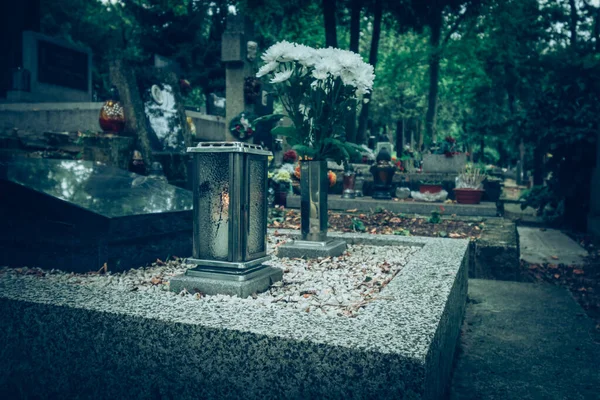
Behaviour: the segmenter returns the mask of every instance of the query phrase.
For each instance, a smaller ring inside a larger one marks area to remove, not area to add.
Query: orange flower
[[[337,178],[336,174],[332,171],[328,171],[328,176],[330,187],[332,187],[336,184]]]
[[[336,184],[337,180],[337,176],[332,170],[328,171],[328,178],[330,187],[332,187]],[[299,181],[301,178],[301,172],[300,165],[297,165],[295,169],[294,170],[294,175]]]

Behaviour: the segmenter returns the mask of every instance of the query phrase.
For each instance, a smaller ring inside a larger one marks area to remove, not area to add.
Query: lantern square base
[[[221,272],[211,269],[196,268],[188,270],[186,274],[173,277],[169,283],[171,291],[180,292],[184,289],[191,293],[200,293],[208,295],[214,295],[219,294],[235,296],[245,298],[253,294],[265,291],[275,282],[282,280],[283,272],[281,269],[262,265],[244,272],[233,274],[225,272]]]
[[[278,257],[296,258],[305,258],[307,259],[323,257],[336,257],[342,255],[346,249],[346,242],[342,240],[335,240],[331,239],[323,242],[300,240],[293,240],[278,247],[277,254]]]

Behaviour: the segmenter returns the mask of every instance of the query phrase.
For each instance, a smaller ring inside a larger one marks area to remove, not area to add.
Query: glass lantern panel
[[[228,261],[229,251],[229,226],[230,222],[229,203],[230,190],[229,185],[230,153],[196,153],[197,184],[194,201],[195,201],[194,217],[196,218],[194,244],[194,256],[200,259]]]
[[[249,199],[247,253],[251,258],[254,254],[255,258],[265,252],[266,214],[266,161],[265,157],[250,156],[248,161],[249,175]]]

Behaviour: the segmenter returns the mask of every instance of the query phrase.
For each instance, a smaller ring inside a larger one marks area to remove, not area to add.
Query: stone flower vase
[[[300,179],[301,193],[301,239],[307,241],[312,241],[325,242],[327,238],[328,214],[327,201],[329,182],[327,174],[327,161],[301,161],[301,175]]]

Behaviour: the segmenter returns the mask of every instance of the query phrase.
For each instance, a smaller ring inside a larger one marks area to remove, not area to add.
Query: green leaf
[[[283,114],[269,114],[264,116],[257,118],[253,120],[253,124],[264,122],[278,121],[285,117],[285,115]]]
[[[280,126],[276,127],[271,130],[271,134],[281,136],[292,136],[297,135],[297,131],[295,127],[290,126],[288,127],[283,126]]]
[[[366,228],[362,220],[355,218],[352,219],[351,229],[354,229],[352,230],[362,232],[366,231]]]
[[[301,156],[307,156],[313,158],[316,156],[317,152],[316,150],[308,146],[300,144],[298,144],[293,146],[293,149]]]

